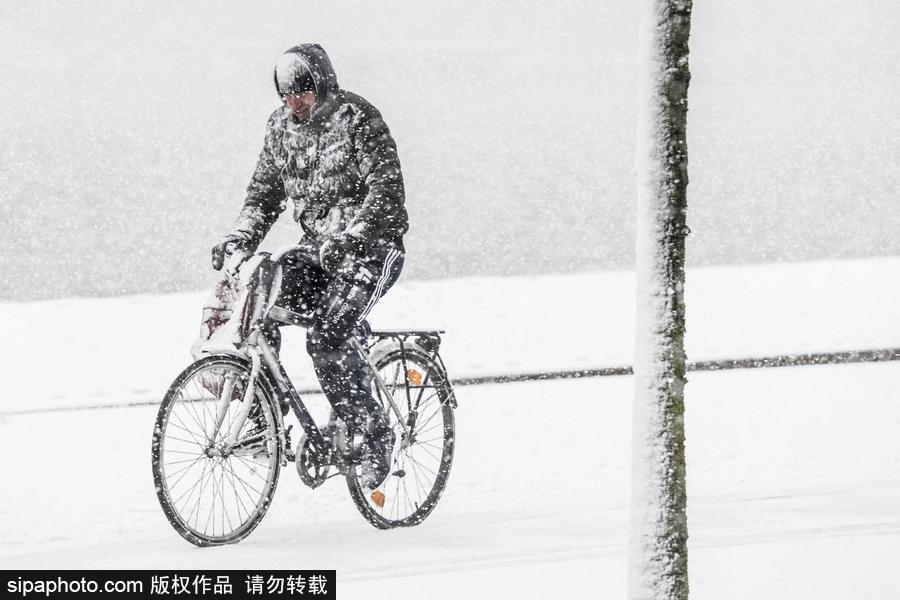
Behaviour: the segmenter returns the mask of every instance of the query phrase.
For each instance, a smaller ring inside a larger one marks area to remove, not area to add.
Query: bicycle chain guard
[[[303,435],[298,443],[295,458],[295,465],[301,481],[312,489],[319,487],[328,478],[328,474],[330,467],[330,461],[319,459],[318,454],[313,451],[307,435]]]
[[[346,431],[343,426],[336,422],[332,421],[322,431],[323,436],[328,444],[325,456],[314,450],[307,435],[303,435],[298,443],[295,458],[295,464],[301,480],[312,489],[319,487],[326,480],[335,475],[345,474],[352,463],[348,453]],[[336,467],[336,473],[330,473],[332,467]]]

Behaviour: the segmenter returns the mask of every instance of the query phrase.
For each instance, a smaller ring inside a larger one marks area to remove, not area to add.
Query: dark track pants
[[[293,263],[288,259],[284,264],[279,305],[297,312],[308,314],[312,311],[312,323],[307,332],[307,347],[322,389],[338,416],[356,432],[362,433],[368,426],[366,421],[383,422],[382,409],[372,396],[370,379],[364,366],[362,357],[350,346],[349,340],[357,331],[375,304],[397,280],[401,272],[405,256],[403,252],[388,248],[376,248],[355,264],[354,268],[336,276],[328,274],[316,265],[300,261]]]

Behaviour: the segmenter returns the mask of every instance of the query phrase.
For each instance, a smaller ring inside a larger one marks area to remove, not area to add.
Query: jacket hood
[[[340,88],[338,84],[336,75],[330,59],[324,49],[318,44],[302,44],[293,47],[286,51],[285,55],[292,54],[297,55],[309,70],[315,85],[315,92],[318,99],[318,104],[323,104],[329,99],[337,94]],[[276,91],[281,98],[278,80],[278,73],[277,68],[274,73],[274,80]]]

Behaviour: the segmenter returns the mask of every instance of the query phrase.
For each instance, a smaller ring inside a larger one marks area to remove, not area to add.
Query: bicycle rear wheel
[[[420,523],[432,512],[445,488],[452,463],[455,441],[455,429],[451,386],[443,369],[422,350],[408,346],[402,351],[398,348],[374,359],[376,368],[400,412],[399,418],[377,385],[373,382],[373,393],[382,403],[390,425],[396,434],[390,474],[381,486],[374,490],[363,489],[357,468],[351,468],[347,474],[348,487],[356,506],[369,523],[380,529],[414,526]],[[401,422],[408,424],[408,432],[404,432]]]
[[[271,502],[280,472],[282,448],[278,438],[279,426],[271,401],[272,395],[261,379],[257,379],[249,413],[239,430],[236,424],[241,418],[242,401],[250,379],[249,361],[234,356],[216,355],[204,358],[190,365],[176,379],[162,401],[154,429],[152,447],[152,470],[159,501],[166,516],[177,532],[188,541],[198,546],[211,546],[236,543],[251,533],[263,518]]]

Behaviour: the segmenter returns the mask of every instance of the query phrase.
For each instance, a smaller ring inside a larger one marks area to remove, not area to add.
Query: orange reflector
[[[381,491],[376,490],[371,494],[371,498],[374,503],[379,507],[383,507],[385,502],[385,496]]]
[[[408,371],[408,379],[411,384],[416,385],[421,385],[422,381],[422,374],[416,370],[410,369]]]

